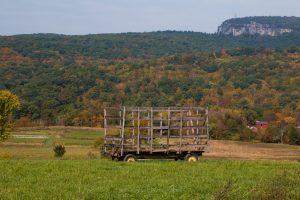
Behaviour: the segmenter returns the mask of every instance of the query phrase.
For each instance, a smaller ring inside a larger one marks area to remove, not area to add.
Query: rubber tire
[[[187,154],[184,159],[185,160],[189,162],[194,162],[198,161],[198,156],[193,154]]]
[[[123,161],[128,162],[135,162],[137,160],[135,156],[136,155],[131,154],[127,154],[124,158]]]

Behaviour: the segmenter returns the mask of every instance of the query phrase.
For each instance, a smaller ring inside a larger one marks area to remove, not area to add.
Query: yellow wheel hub
[[[196,162],[197,160],[198,159],[194,156],[192,156],[188,158],[188,162]]]
[[[127,162],[135,162],[135,159],[131,157],[127,159]]]

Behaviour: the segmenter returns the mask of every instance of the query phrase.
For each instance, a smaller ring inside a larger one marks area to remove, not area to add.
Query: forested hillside
[[[210,106],[211,134],[213,138],[222,139],[237,139],[246,140],[253,139],[254,135],[245,126],[254,124],[255,120],[267,120],[277,128],[278,122],[283,121],[294,126],[300,122],[300,51],[297,46],[298,36],[280,37],[271,38],[267,37],[243,37],[235,38],[189,32],[160,32],[156,33],[74,36],[52,35],[25,35],[0,38],[0,89],[7,89],[19,96],[22,102],[22,108],[14,114],[18,125],[22,126],[42,124],[53,125],[102,126],[102,112],[104,106],[128,105],[143,106]],[[268,137],[258,139],[268,142],[278,141],[278,130],[270,128]],[[253,48],[250,46],[260,46],[260,44],[279,48]],[[248,47],[233,48],[242,44],[248,45]],[[295,45],[286,48],[290,42]],[[225,46],[232,48],[220,49]]]
[[[231,134],[240,130],[239,124],[243,124],[241,115],[247,119],[249,125],[256,119],[275,120],[279,117],[293,117],[299,121],[300,117],[300,52],[298,48],[294,47],[281,51],[276,51],[268,49],[261,49],[245,48],[229,50],[224,50],[214,53],[207,53],[203,52],[172,55],[149,59],[136,58],[120,59],[97,59],[78,54],[68,63],[63,55],[55,55],[45,58],[33,58],[29,56],[25,56],[10,48],[2,48],[0,52],[1,68],[0,66],[1,83],[0,88],[10,90],[20,96],[22,103],[22,109],[16,113],[16,117],[23,119],[23,123],[30,121],[41,121],[47,124],[85,125],[93,126],[100,125],[103,106],[119,105],[154,106],[190,106],[194,105],[209,106],[214,110],[223,109],[220,116],[217,112],[215,117],[224,123],[227,117],[233,130],[224,125],[224,130]]]
[[[50,34],[19,35],[15,36],[0,36],[0,48],[9,48],[17,52],[21,55],[34,59],[47,59],[63,57],[65,64],[69,64],[73,62],[75,56],[83,56],[101,59],[107,59],[144,58],[150,58],[181,53],[188,53],[202,51],[208,52],[219,51],[224,48],[252,47],[279,48],[286,48],[292,45],[296,46],[300,46],[300,34],[290,34],[274,37],[240,36],[242,37],[222,36],[215,34],[210,34],[194,32],[183,32],[167,31],[165,32],[135,33],[111,34],[85,35],[83,36],[73,36]]]

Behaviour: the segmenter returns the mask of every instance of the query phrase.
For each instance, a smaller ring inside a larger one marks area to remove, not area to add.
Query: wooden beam
[[[121,148],[121,156],[123,156],[124,152],[124,148],[125,134],[125,118],[126,120],[125,116],[126,112],[126,108],[124,105],[123,111],[123,115],[122,130],[122,137],[121,135],[122,140],[121,145],[122,143]]]
[[[106,146],[107,142],[106,140],[107,134],[107,122],[106,118],[107,112],[106,114],[106,109],[104,109],[104,151],[106,154],[107,150]]]
[[[180,115],[181,119],[180,126],[180,142],[179,153],[181,154],[182,140],[182,136],[183,122],[182,117],[183,119],[183,114],[181,111]]]
[[[151,121],[150,117],[150,113],[148,111],[148,137],[147,142],[149,146],[150,140],[150,133],[151,135],[150,131],[151,133],[151,128],[150,121]]]
[[[209,139],[209,127],[208,122],[209,124],[209,116],[208,118],[209,111],[207,106],[206,111],[206,130],[208,141]]]
[[[123,120],[122,115],[122,111],[120,108],[119,113],[120,118],[119,122],[119,126],[115,126],[118,128],[120,128],[119,131],[120,138],[122,135],[122,118]]]
[[[135,142],[135,130],[134,117],[134,112],[130,113],[132,114],[132,143],[134,146]]]
[[[150,135],[151,139],[150,137],[150,153],[154,152],[153,151],[153,127],[152,129],[153,125],[153,110],[151,107],[150,118],[151,118],[150,125],[151,126]]]
[[[137,112],[138,112],[138,128],[137,143],[137,154],[141,153],[140,152],[140,113],[139,108]]]
[[[160,114],[160,129],[161,127],[160,132],[160,137],[162,137],[162,131],[163,131],[162,127],[163,123],[163,119],[162,112]]]
[[[167,140],[167,154],[169,151],[169,147],[170,143],[169,145],[170,140],[169,142],[170,136],[170,121],[171,115],[170,108],[168,108],[168,125]]]
[[[196,132],[197,135],[199,135],[199,120],[197,120],[196,123],[197,127]],[[199,115],[199,110],[197,108],[196,114],[198,118]],[[199,139],[200,141],[199,137],[197,137],[196,144],[199,144]]]

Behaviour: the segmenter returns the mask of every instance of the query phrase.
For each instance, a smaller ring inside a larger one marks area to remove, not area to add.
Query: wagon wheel
[[[126,162],[135,162],[136,161],[136,157],[132,154],[127,154],[124,158],[123,160]]]
[[[185,160],[189,162],[196,162],[198,160],[198,156],[192,154],[188,154],[185,156]]]

